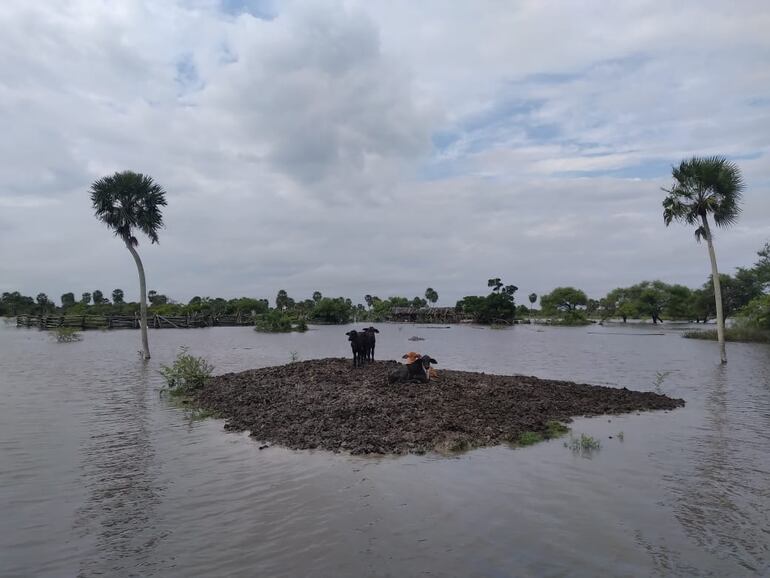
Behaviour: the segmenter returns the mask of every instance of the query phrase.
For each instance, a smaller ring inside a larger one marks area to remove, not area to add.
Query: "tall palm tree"
[[[140,326],[144,359],[150,359],[150,354],[147,333],[147,305],[145,273],[142,262],[136,250],[139,242],[134,235],[135,230],[140,230],[154,243],[158,243],[158,231],[164,226],[160,207],[167,205],[164,189],[149,176],[125,170],[97,180],[90,186],[91,198],[96,217],[106,224],[125,244],[135,261],[139,275],[140,293]]]
[[[695,235],[697,241],[706,240],[711,264],[717,319],[717,331],[720,348],[720,357],[723,364],[727,362],[724,336],[724,319],[721,286],[713,243],[713,236],[709,222],[708,215],[712,217],[717,227],[725,228],[735,224],[740,213],[741,194],[745,186],[740,170],[736,164],[720,156],[699,158],[695,157],[681,162],[679,166],[672,169],[674,183],[671,189],[662,189],[669,194],[663,201],[664,221],[667,227],[673,220],[696,226]]]

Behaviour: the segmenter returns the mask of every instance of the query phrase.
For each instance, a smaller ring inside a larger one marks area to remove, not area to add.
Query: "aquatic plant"
[[[213,373],[214,367],[207,362],[203,357],[196,357],[189,354],[187,347],[181,347],[172,366],[161,365],[160,373],[166,381],[168,390],[173,395],[189,395],[204,386]]]
[[[82,336],[75,327],[58,327],[54,329],[54,334],[57,342],[62,343],[67,343],[76,342],[82,340]]]
[[[564,442],[564,446],[576,453],[588,454],[601,448],[601,444],[599,440],[587,434],[581,434],[580,437],[570,436],[570,440]]]
[[[726,341],[739,342],[747,342],[770,343],[770,331],[746,326],[726,328],[724,333]],[[685,338],[718,341],[718,332],[715,330],[693,330],[682,333]]]

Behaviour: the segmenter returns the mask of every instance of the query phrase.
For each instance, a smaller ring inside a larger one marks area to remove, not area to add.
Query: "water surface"
[[[224,433],[221,420],[195,421],[160,396],[159,364],[170,362],[181,344],[208,358],[220,373],[288,362],[293,352],[301,359],[349,354],[343,327],[319,327],[305,334],[265,335],[243,328],[150,331],[153,359],[146,365],[138,358],[139,335],[137,331],[86,332],[82,343],[57,344],[48,333],[0,325],[0,575],[5,576],[597,576],[768,576],[770,567],[770,346],[758,344],[728,344],[729,365],[721,367],[715,343],[682,339],[674,329],[631,327],[547,328],[519,326],[506,330],[454,326],[448,330],[410,325],[379,324],[377,358],[397,358],[410,349],[432,354],[441,367],[508,374],[517,373],[662,392],[687,399],[687,407],[675,411],[575,420],[572,431],[599,437],[603,448],[589,455],[574,454],[558,440],[523,449],[487,448],[450,458],[436,456],[364,457],[260,447],[245,434]],[[408,341],[415,334],[427,340]]]

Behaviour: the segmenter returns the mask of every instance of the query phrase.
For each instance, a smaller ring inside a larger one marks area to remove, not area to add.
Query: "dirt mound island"
[[[573,416],[626,413],[644,410],[671,409],[684,405],[684,401],[653,393],[520,376],[507,376],[441,369],[438,378],[425,384],[387,384],[387,375],[398,363],[394,361],[377,361],[353,370],[350,360],[333,358],[298,362],[285,365],[216,376],[194,397],[194,403],[225,417],[228,430],[249,430],[256,439],[297,449],[319,448],[332,451],[348,451],[354,454],[379,453],[422,453],[441,448],[463,449],[517,441],[524,432],[547,434],[550,421],[569,422]]]

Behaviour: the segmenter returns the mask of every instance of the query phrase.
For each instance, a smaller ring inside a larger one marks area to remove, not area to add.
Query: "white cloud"
[[[194,294],[272,296],[281,287],[300,298],[315,290],[360,300],[365,293],[419,295],[431,284],[446,304],[468,292],[484,292],[486,278],[497,275],[527,291],[544,292],[559,284],[579,284],[596,296],[614,286],[652,277],[698,285],[707,277],[707,259],[684,227],[663,228],[660,203],[669,165],[688,155],[721,153],[736,156],[749,184],[740,226],[719,235],[717,250],[723,270],[753,262],[754,252],[768,236],[770,172],[766,136],[770,130],[769,10],[763,2],[745,2],[739,11],[717,2],[652,3],[472,2],[298,2],[238,5],[211,0],[162,2],[16,2],[3,4],[4,41],[0,46],[0,246],[0,289],[52,294],[119,287],[135,295],[134,267],[124,248],[93,218],[86,190],[93,179],[119,169],[151,173],[170,192],[160,246],[141,245],[151,287],[185,301]]]

